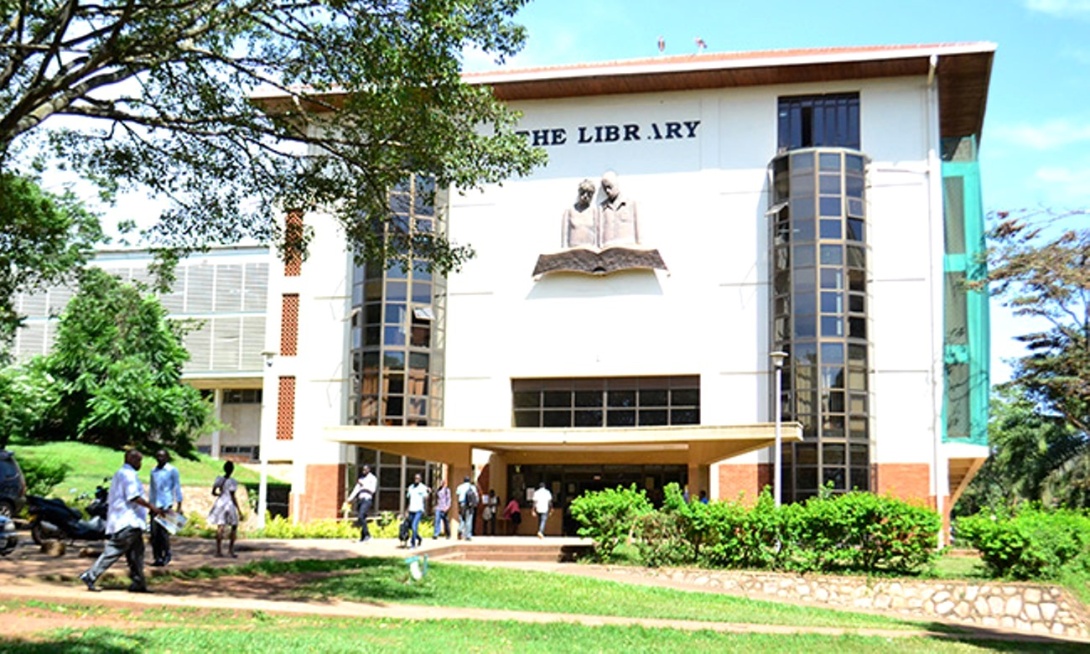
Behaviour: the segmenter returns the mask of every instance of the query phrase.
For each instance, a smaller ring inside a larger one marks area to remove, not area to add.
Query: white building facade
[[[670,481],[715,498],[751,500],[773,480],[775,434],[780,431],[784,501],[802,501],[823,489],[885,492],[947,511],[986,456],[988,361],[987,297],[963,285],[983,275],[975,257],[984,245],[976,148],[980,140],[994,44],[966,44],[698,55],[468,76],[523,113],[519,130],[549,153],[549,163],[529,176],[477,191],[432,193],[427,179],[413,177],[391,192],[391,213],[409,229],[446,231],[453,242],[472,245],[478,256],[445,279],[422,271],[356,266],[334,221],[321,213],[290,216],[314,229],[309,258],[270,266],[260,451],[262,460],[282,467],[292,478],[292,513],[299,521],[334,516],[363,462],[380,471],[380,508],[397,509],[411,473],[475,477],[484,488],[523,500],[542,481],[564,505],[584,491],[633,482],[656,498]],[[787,353],[777,399],[771,352]],[[586,179],[589,203],[579,206],[579,185]],[[570,530],[559,513],[549,533]]]

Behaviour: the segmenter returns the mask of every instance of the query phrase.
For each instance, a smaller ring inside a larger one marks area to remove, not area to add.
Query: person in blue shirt
[[[172,511],[182,514],[182,494],[179,471],[169,463],[169,454],[161,448],[156,454],[157,466],[151,470],[150,485],[150,501],[152,505],[165,511]],[[172,558],[169,532],[157,520],[151,522],[151,542],[154,560],[151,566],[162,567],[170,563]]]

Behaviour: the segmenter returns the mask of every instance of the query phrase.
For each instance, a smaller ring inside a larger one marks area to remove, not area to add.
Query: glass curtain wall
[[[817,494],[820,487],[831,485],[833,492],[870,489],[868,346],[868,307],[865,183],[865,156],[856,150],[834,147],[796,149],[778,156],[771,164],[772,190],[769,217],[770,225],[772,297],[772,348],[790,354],[785,362],[781,402],[783,419],[803,424],[803,442],[783,445],[783,496],[786,501],[800,501]]]
[[[404,427],[440,425],[442,421],[443,311],[445,304],[445,279],[428,271],[425,262],[417,260],[410,266],[395,264],[386,269],[382,263],[357,263],[353,268],[350,338],[351,384],[349,415],[352,424]],[[431,177],[413,175],[389,191],[391,219],[383,224],[387,239],[394,230],[399,234],[431,233],[446,228],[435,207],[442,204],[445,194],[437,191]],[[396,455],[361,449],[357,451],[357,465],[369,463],[379,476],[380,487],[376,505],[380,510],[403,510],[405,485],[411,481],[413,472],[422,472],[430,484],[432,465]]]

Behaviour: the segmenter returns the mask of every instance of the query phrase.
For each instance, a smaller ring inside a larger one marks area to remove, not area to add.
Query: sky
[[[1090,0],[536,0],[527,5],[516,17],[529,30],[527,46],[506,65],[517,68],[658,56],[658,38],[665,39],[665,55],[696,54],[698,38],[707,45],[706,53],[818,47],[987,41],[997,45],[979,154],[985,211],[1048,208],[1060,211],[1090,207]],[[992,377],[995,382],[1006,380],[1011,373],[1006,361],[1023,353],[1013,336],[1033,330],[1035,325],[1014,317],[994,298],[992,305]],[[479,53],[469,53],[465,60],[466,71],[490,70],[497,66]]]

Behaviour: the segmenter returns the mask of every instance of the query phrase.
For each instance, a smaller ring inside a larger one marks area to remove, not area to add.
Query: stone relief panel
[[[626,269],[667,269],[658,250],[642,247],[640,243],[637,204],[633,198],[623,193],[616,173],[609,171],[601,176],[600,187],[602,198],[597,204],[593,201],[599,190],[591,179],[585,179],[578,185],[575,203],[564,209],[562,216],[561,251],[539,256],[533,275],[538,276],[553,272],[575,272],[596,275],[602,275]]]

